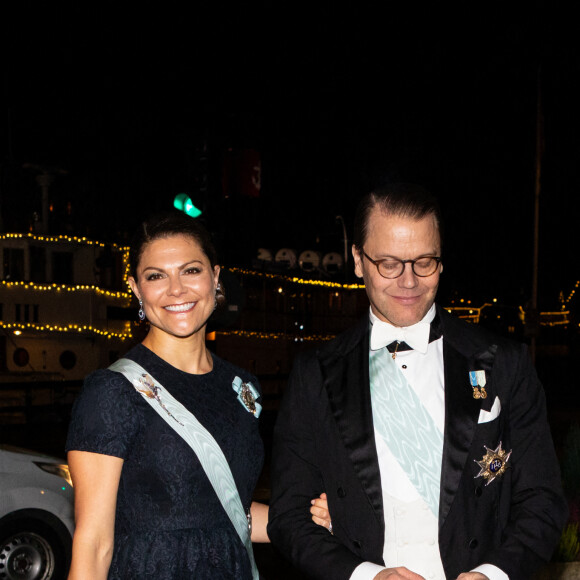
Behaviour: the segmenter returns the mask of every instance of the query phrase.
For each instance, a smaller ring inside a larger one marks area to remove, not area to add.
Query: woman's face
[[[173,336],[183,338],[191,336],[204,327],[215,306],[215,294],[219,273],[219,265],[212,268],[209,260],[195,239],[185,235],[179,234],[168,237],[156,239],[144,246],[136,271],[138,282],[130,276],[129,283],[136,296],[142,300],[144,312],[151,326],[150,332],[163,332]]]

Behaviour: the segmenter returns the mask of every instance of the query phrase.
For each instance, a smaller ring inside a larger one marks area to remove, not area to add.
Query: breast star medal
[[[473,389],[473,399],[484,399],[487,397],[487,393],[485,389],[486,382],[486,378],[485,371],[481,370],[476,371],[469,371],[470,382]]]
[[[473,460],[480,466],[480,472],[475,477],[483,477],[486,481],[486,486],[488,485],[497,478],[501,477],[507,468],[507,464],[511,455],[512,451],[507,452],[502,449],[502,443],[501,441],[495,450],[491,450],[485,445],[486,453],[481,461]]]

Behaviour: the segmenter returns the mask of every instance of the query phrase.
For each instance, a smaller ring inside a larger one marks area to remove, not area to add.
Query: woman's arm
[[[252,502],[250,510],[251,511],[252,523],[251,540],[255,543],[266,543],[270,542],[266,530],[268,519],[269,506],[267,505],[256,502]]]
[[[269,543],[270,541],[266,530],[268,519],[269,505],[253,502],[251,503],[252,529],[251,540],[255,543]],[[320,497],[312,500],[312,506],[310,509],[312,516],[312,520],[319,525],[328,529],[330,528],[331,521],[328,509],[327,498],[324,492]]]
[[[73,539],[73,552],[69,580],[106,580],[113,552],[116,500],[123,462],[121,458],[83,451],[68,451],[68,462],[74,487],[75,499],[75,531]]]

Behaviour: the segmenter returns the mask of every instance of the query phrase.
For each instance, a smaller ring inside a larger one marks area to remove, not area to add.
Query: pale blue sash
[[[443,435],[437,428],[433,420],[415,392],[409,385],[398,366],[386,348],[370,352],[370,379],[372,410],[374,426],[409,479],[433,513],[438,519]]]
[[[230,467],[219,445],[202,424],[157,381],[144,369],[132,360],[123,358],[112,364],[109,369],[123,374],[150,405],[190,446],[198,458],[223,507],[246,548],[251,565],[253,579],[258,580],[259,576],[254,558],[248,521]]]

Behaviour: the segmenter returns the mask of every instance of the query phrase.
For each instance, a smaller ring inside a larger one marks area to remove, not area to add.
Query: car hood
[[[33,461],[35,460],[48,462],[62,464],[66,463],[66,460],[52,456],[48,455],[35,451],[6,444],[0,444],[0,450],[12,453],[18,454],[27,455],[30,460]]]

